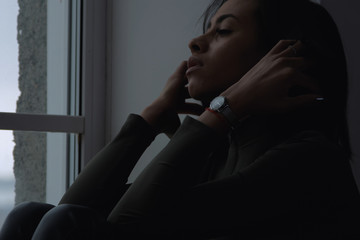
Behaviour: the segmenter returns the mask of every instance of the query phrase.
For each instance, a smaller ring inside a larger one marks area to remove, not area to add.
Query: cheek
[[[232,79],[235,78],[239,78],[246,73],[249,69],[249,64],[252,60],[251,53],[254,53],[248,45],[241,44],[241,41],[237,42],[238,41],[228,44],[224,44],[227,48],[219,48],[218,53],[213,56],[216,60],[216,66],[212,66],[225,76],[227,76]]]
[[[230,86],[239,80],[246,73],[246,69],[244,67],[245,62],[241,60],[243,59],[239,59],[239,55],[231,57],[228,58],[224,61],[219,64],[221,67],[218,71],[214,73],[214,78],[215,76],[219,80],[219,84],[221,84],[224,86],[228,87]]]
[[[223,52],[222,56],[223,62],[222,64],[228,73],[233,77],[240,78],[246,73],[257,63],[260,58],[259,48],[255,37],[249,37],[253,35],[249,33],[248,37],[244,37],[243,35],[239,35],[237,38],[233,39],[222,46],[226,46],[226,48],[221,49]]]

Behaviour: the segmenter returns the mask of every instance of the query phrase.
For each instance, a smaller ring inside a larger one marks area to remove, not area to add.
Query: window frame
[[[97,152],[103,148],[107,141],[106,127],[108,119],[108,109],[110,93],[107,84],[107,36],[107,17],[108,1],[87,0],[83,1],[83,13],[82,50],[81,77],[83,85],[82,88],[82,105],[81,103],[82,114],[86,119],[84,127],[84,134],[81,135],[81,153],[80,170],[84,167]]]
[[[89,161],[106,143],[107,100],[106,57],[107,27],[107,1],[85,0],[67,0],[68,8],[68,18],[69,34],[68,38],[67,60],[66,73],[68,81],[68,96],[67,115],[47,114],[32,114],[0,112],[0,130],[30,131],[39,132],[51,132],[66,133],[66,150],[65,157],[66,171],[63,184],[67,189],[70,186],[82,169]],[[50,194],[47,193],[47,202],[54,202],[48,200]],[[72,136],[68,133],[74,133]],[[56,188],[54,191],[60,191]]]

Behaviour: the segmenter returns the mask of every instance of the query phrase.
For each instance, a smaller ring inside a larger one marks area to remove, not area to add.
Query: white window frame
[[[62,101],[49,102],[48,114],[31,114],[0,112],[0,130],[7,130],[45,132],[74,133],[75,135],[68,134],[57,139],[48,135],[47,143],[49,148],[60,149],[60,152],[53,151],[47,156],[48,162],[47,172],[57,172],[61,175],[47,174],[47,202],[56,203],[64,192],[70,185],[84,166],[106,143],[106,89],[106,73],[107,9],[107,1],[87,0],[65,0],[64,8],[56,14],[47,14],[52,18],[49,22],[48,29],[48,40],[54,41],[54,35],[49,34],[56,34],[56,24],[64,25],[68,24],[69,28],[68,36],[63,36],[61,45],[68,48],[59,50],[58,44],[48,46],[48,52],[63,54],[61,62],[54,62],[50,55],[48,59],[48,72],[50,76],[62,78],[61,82],[53,79],[52,83],[64,82],[63,77],[67,78],[66,84],[61,86],[52,85],[53,89],[60,89],[68,91],[68,100],[72,104],[61,106],[64,110],[64,115],[52,114],[51,110],[52,104],[58,104]],[[51,5],[58,1],[48,0],[48,11],[51,11]],[[69,17],[64,21],[58,21],[57,17],[63,20],[65,15]],[[59,167],[65,169],[59,172]],[[58,73],[53,72],[61,69]],[[66,150],[61,152],[61,148]]]

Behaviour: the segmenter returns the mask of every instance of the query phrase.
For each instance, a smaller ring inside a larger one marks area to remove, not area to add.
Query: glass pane
[[[72,166],[65,160],[69,158],[67,151],[67,143],[69,139],[76,139],[76,134],[34,132],[14,131],[0,131],[0,227],[9,211],[17,204],[26,201],[35,201],[56,204],[65,191],[67,183],[67,169]]]
[[[18,55],[17,32],[17,25],[18,5],[17,1],[0,0],[0,30],[2,33],[0,39],[0,81],[1,85],[0,92],[0,111],[13,112],[16,110],[16,101],[19,95],[18,82],[18,73],[19,69],[18,64]]]
[[[36,0],[26,1],[28,0],[0,0],[0,30],[2,34],[0,38],[0,80],[1,84],[0,93],[0,112],[8,112],[54,114],[67,115],[68,99],[69,31],[69,0],[58,1]]]
[[[13,160],[12,152],[14,147],[13,136],[11,131],[0,131],[0,167],[1,165],[0,172],[0,225],[1,227],[5,217],[10,209],[14,206],[15,198],[14,185],[15,187],[15,180],[13,172]]]

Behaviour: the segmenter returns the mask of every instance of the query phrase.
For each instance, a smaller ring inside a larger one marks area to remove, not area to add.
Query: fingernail
[[[324,101],[326,99],[322,97],[319,97],[314,100],[319,101]]]

